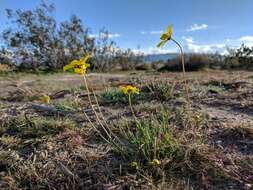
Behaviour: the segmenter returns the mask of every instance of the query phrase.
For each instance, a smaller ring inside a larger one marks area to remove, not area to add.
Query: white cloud
[[[90,34],[89,37],[92,38],[97,38],[98,36],[98,34]]]
[[[183,39],[188,43],[194,43],[194,41],[193,37],[187,37],[183,36],[182,39]]]
[[[150,34],[162,34],[164,32],[161,30],[157,31],[151,31]]]
[[[151,31],[141,31],[140,34],[144,35],[148,34],[153,35],[161,34],[164,32],[161,30],[153,30]]]
[[[202,53],[213,53],[218,52],[221,54],[226,54],[228,53],[227,48],[228,46],[225,44],[228,43],[229,43],[229,47],[234,48],[239,48],[242,43],[244,43],[244,45],[251,47],[253,46],[253,36],[252,36],[246,35],[248,36],[241,36],[240,38],[234,39],[230,39],[228,38],[223,41],[226,43],[220,43],[204,44],[198,44],[194,42],[190,42],[190,41],[188,38],[184,37],[182,38],[185,39],[187,43],[185,48],[187,52]],[[187,38],[188,40],[188,41],[186,40]]]
[[[170,53],[174,53],[178,51],[179,50],[171,48],[169,49],[164,49],[163,47],[163,49],[155,47],[150,46],[149,48],[143,49],[132,49],[133,52],[137,54],[140,53],[144,53],[145,55],[152,54],[163,54]]]
[[[241,43],[244,43],[244,45],[249,46],[253,46],[253,36],[243,36],[238,39]]]
[[[99,38],[99,37],[103,38],[107,36],[108,34],[108,38],[117,38],[121,36],[120,34],[116,33],[111,33],[107,34],[105,33],[101,33],[99,34],[90,34],[89,37],[94,38]]]
[[[213,53],[218,52],[222,54],[225,54],[226,52],[226,44],[203,44],[199,45],[201,44],[188,43],[186,46],[186,48],[189,52],[198,53]]]
[[[141,30],[140,34],[144,35],[148,33],[146,31],[142,31]]]
[[[120,34],[116,33],[114,34],[109,34],[108,37],[111,38],[117,38],[121,36]]]
[[[253,36],[241,36],[243,37],[239,38],[240,41],[253,41]]]
[[[206,24],[199,24],[201,25],[197,24],[194,24],[190,26],[191,27],[187,29],[188,32],[192,31],[203,30],[208,28],[208,25]]]

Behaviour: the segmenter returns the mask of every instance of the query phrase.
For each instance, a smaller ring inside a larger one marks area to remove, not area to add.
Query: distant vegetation
[[[115,42],[111,41],[109,37],[109,33],[105,28],[101,29],[97,39],[91,36],[90,29],[83,24],[82,20],[75,15],[71,16],[70,20],[62,22],[58,24],[53,16],[55,8],[52,4],[48,5],[42,2],[35,10],[16,10],[6,9],[7,17],[11,23],[10,27],[2,32],[1,36],[5,44],[0,51],[0,63],[10,64],[14,64],[20,69],[45,70],[60,69],[71,60],[79,58],[88,52],[92,52],[93,56],[91,69],[97,69],[101,71],[106,71],[110,69],[118,67],[123,70],[132,69],[136,62],[139,62],[141,55],[136,55],[130,50],[122,50],[116,46]]]
[[[181,71],[181,67],[179,58],[177,54],[150,55],[136,54],[130,49],[125,50],[117,47],[116,43],[109,38],[110,33],[104,28],[100,30],[97,38],[92,36],[90,28],[84,25],[81,19],[74,15],[68,20],[60,23],[57,23],[53,15],[55,8],[53,4],[47,4],[43,2],[38,7],[33,10],[16,10],[6,9],[7,17],[11,23],[8,28],[1,32],[1,39],[5,44],[0,50],[0,64],[10,65],[8,66],[1,66],[1,71],[4,69],[8,71],[12,68],[19,70],[26,70],[39,71],[37,70],[50,71],[60,69],[71,60],[79,58],[88,52],[93,53],[93,58],[91,62],[91,70],[95,70],[101,72],[116,70],[148,70],[152,69],[160,71]],[[228,49],[229,54],[225,56],[218,54],[189,54],[185,55],[186,63],[186,71],[195,71],[207,68],[218,69],[253,69],[253,47],[247,47],[243,45],[238,49]]]
[[[186,71],[195,71],[202,70],[207,68],[216,69],[240,69],[253,70],[253,47],[248,47],[244,45],[241,45],[241,47],[237,49],[228,49],[228,55],[221,55],[218,53],[212,54],[190,53],[185,55],[186,63],[185,62]],[[180,58],[174,54],[172,58],[167,60],[168,61],[161,60],[153,62],[152,61],[153,68],[154,68],[160,71],[181,71],[182,67],[181,69]]]

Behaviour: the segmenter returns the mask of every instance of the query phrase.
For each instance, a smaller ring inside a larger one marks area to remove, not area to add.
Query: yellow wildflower
[[[139,94],[140,90],[140,89],[131,85],[126,85],[128,86],[121,86],[120,89],[123,93],[127,95],[130,94]]]
[[[44,104],[49,104],[50,102],[50,97],[47,95],[43,95],[41,99]]]
[[[169,25],[166,33],[163,33],[160,38],[160,40],[161,40],[157,46],[159,48],[163,46],[164,46],[165,43],[171,39],[172,33],[172,25]]]
[[[138,163],[136,162],[131,162],[130,165],[131,168],[138,170],[140,168]]]
[[[149,163],[153,166],[158,166],[162,163],[157,159],[154,159]]]
[[[83,57],[79,60],[74,60],[70,62],[71,63],[63,67],[64,72],[65,71],[70,70],[74,70],[74,72],[78,74],[83,75],[87,72],[88,67],[91,66],[86,62],[91,58],[91,54],[87,54],[87,55]]]

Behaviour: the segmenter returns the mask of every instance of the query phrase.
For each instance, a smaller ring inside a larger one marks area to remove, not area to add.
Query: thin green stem
[[[88,95],[88,99],[92,109],[95,115],[98,122],[102,128],[105,132],[107,136],[111,139],[111,136],[108,132],[104,127],[100,119],[99,118],[99,117],[95,109],[93,104],[92,103],[90,95],[90,93],[87,82],[85,75],[83,77],[86,89],[87,89]]]
[[[128,98],[129,104],[133,117],[137,118],[136,117],[132,106],[131,94],[128,94]]]
[[[112,138],[112,137],[108,132],[107,130],[109,130],[110,133],[110,130],[105,128],[105,127],[102,123],[95,109],[93,104],[92,103],[90,93],[88,86],[88,85],[85,75],[83,77],[86,89],[87,89],[88,95],[88,99],[94,113],[96,117],[98,122],[103,130],[106,134],[109,139],[110,139],[109,142],[115,146],[118,150],[122,151],[122,148],[117,145]],[[103,139],[107,142],[109,141],[100,133],[100,137],[101,135]],[[92,125],[95,130],[98,131],[100,131],[93,125]],[[115,135],[111,132],[113,136]],[[91,120],[90,123],[92,123]]]
[[[183,74],[184,85],[185,89],[186,97],[188,104],[190,104],[188,85],[186,77],[185,68],[185,62],[183,48],[181,46],[175,39],[171,38],[172,41],[179,47],[180,51],[181,59]]]
[[[122,143],[118,137],[114,134],[108,125],[105,118],[99,105],[97,97],[92,87],[91,89],[96,103],[96,105],[98,108],[100,114],[102,118],[105,125],[104,128],[106,128],[107,131],[108,129],[108,131],[114,138],[118,140],[118,142],[122,144]]]

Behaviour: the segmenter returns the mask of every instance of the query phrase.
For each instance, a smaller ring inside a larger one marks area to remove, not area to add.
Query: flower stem
[[[185,62],[183,48],[181,46],[175,39],[171,38],[172,41],[179,47],[180,51],[181,59],[183,74],[184,85],[186,96],[186,98],[189,105],[190,103],[189,95],[189,91],[188,88],[189,90],[188,84],[186,79],[185,66]]]
[[[99,118],[99,117],[95,109],[93,104],[92,103],[90,95],[90,92],[88,86],[87,81],[85,76],[83,76],[84,81],[86,89],[87,89],[88,95],[88,99],[92,109],[96,117],[98,122],[105,132],[107,136],[111,139],[111,136],[108,132],[104,127],[104,126]]]
[[[113,138],[112,137],[112,136],[116,137],[115,136],[107,126],[107,130],[106,128],[102,123],[95,109],[93,104],[92,103],[90,93],[88,86],[88,84],[85,76],[83,76],[83,78],[85,85],[86,88],[88,93],[88,99],[92,109],[96,117],[98,122],[103,130],[106,134],[109,139],[109,141],[100,133],[100,135],[106,142],[110,142],[113,145],[119,150],[122,151],[122,148],[114,142]],[[92,127],[98,132],[100,131],[92,124]],[[88,118],[87,114],[85,112],[86,117]],[[89,119],[87,120],[91,123],[92,123]],[[117,138],[117,139],[119,142],[121,141]],[[98,103],[97,106],[99,106]],[[111,132],[111,134],[108,133]],[[97,103],[97,100],[96,101]]]
[[[132,106],[131,94],[128,94],[128,99],[130,108],[133,116],[136,117]]]

